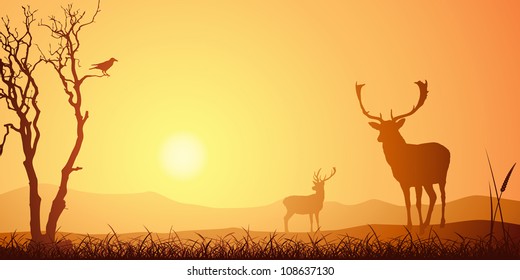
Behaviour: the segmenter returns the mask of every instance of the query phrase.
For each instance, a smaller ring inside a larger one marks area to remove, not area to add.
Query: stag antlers
[[[391,109],[391,120],[395,122],[401,119],[409,116],[415,113],[419,108],[423,106],[425,101],[427,97],[428,89],[427,91],[428,83],[426,79],[425,82],[419,81],[415,82],[418,86],[420,90],[420,95],[419,99],[417,103],[410,112],[394,117]],[[356,91],[358,100],[361,108],[364,115],[371,119],[379,121],[380,123],[384,121],[381,112],[379,117],[370,115],[368,111],[364,107],[362,103],[361,96],[361,89],[366,84],[359,84],[358,85],[356,81]]]
[[[319,169],[317,173],[315,171],[313,178],[313,182],[314,184],[318,184],[326,181],[330,179],[336,173],[336,169],[334,166],[333,168],[330,175],[328,177],[322,178],[319,175],[321,168]]]

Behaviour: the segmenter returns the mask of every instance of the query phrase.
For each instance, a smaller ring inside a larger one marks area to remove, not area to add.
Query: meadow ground
[[[135,233],[111,233],[86,235],[69,233],[58,233],[58,245],[44,246],[31,244],[29,233],[8,233],[0,234],[0,259],[7,259],[520,259],[520,225],[495,222],[493,235],[490,234],[490,221],[480,220],[450,223],[444,228],[434,225],[421,234],[417,225],[409,230],[401,225],[370,225],[331,231],[319,231],[311,233],[301,232],[288,233],[282,232],[260,232],[237,228],[213,230],[189,231],[162,233],[145,232]]]

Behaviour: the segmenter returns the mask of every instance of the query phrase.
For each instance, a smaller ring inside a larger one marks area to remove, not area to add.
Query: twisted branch
[[[11,128],[20,133],[27,144],[27,148],[33,152],[36,150],[40,136],[40,132],[37,125],[40,115],[40,110],[37,104],[37,100],[39,93],[39,89],[34,79],[33,74],[35,70],[44,59],[40,58],[33,63],[29,62],[30,52],[33,46],[33,37],[30,31],[31,25],[35,20],[33,15],[37,12],[31,10],[29,6],[23,7],[24,18],[23,22],[24,30],[21,34],[16,28],[12,28],[10,19],[7,17],[2,19],[4,30],[0,31],[0,47],[6,52],[6,57],[0,60],[0,79],[5,88],[0,88],[0,99],[5,99],[6,105],[9,110],[15,111],[20,119],[20,128],[16,128],[11,124],[6,125],[7,129]],[[30,111],[34,112],[29,116]]]

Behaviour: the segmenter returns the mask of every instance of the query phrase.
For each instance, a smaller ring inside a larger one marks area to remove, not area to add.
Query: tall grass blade
[[[495,191],[496,197],[498,197],[499,196],[497,186],[496,187],[496,182],[494,174],[490,160],[489,156],[487,152],[487,151],[486,149],[486,154],[490,170],[492,177],[493,184]]]
[[[506,243],[507,241],[507,237],[504,222],[502,211],[501,207],[500,202],[503,192],[505,192],[508,183],[513,170],[516,165],[516,162],[511,168],[505,178],[503,182],[502,186],[500,190],[500,195],[497,200],[498,208],[500,215],[503,232],[503,238],[506,239]],[[495,211],[495,216],[496,214],[496,209]]]
[[[497,208],[500,209],[501,209],[500,204],[499,195],[498,191],[494,174],[490,160],[489,156],[486,149],[486,154],[490,170],[492,177],[493,184],[495,192],[495,194],[497,198]],[[497,211],[495,210],[492,221],[494,222],[496,218],[496,215]]]
[[[494,222],[493,211],[493,199],[492,194],[491,185],[492,184],[488,183],[489,184],[489,188],[490,206],[490,238],[489,243],[491,244],[492,239],[493,235]]]

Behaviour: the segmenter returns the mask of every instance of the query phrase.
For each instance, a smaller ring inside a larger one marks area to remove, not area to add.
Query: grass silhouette
[[[122,240],[117,233],[113,232],[100,239],[88,235],[78,242],[72,243],[64,237],[55,244],[46,246],[42,245],[36,246],[27,241],[22,242],[24,235],[14,233],[0,241],[0,259],[103,259],[107,260],[118,259],[181,259],[188,260],[211,259],[341,259],[347,260],[362,259],[381,259],[385,260],[398,259],[520,259],[520,240],[494,237],[491,243],[489,238],[470,238],[459,235],[456,240],[441,239],[433,229],[425,237],[415,236],[410,232],[403,236],[387,240],[381,240],[374,230],[363,238],[357,238],[346,235],[340,236],[338,241],[330,242],[325,235],[320,233],[308,234],[306,241],[274,232],[265,237],[260,238],[252,236],[245,228],[241,234],[232,233],[216,238],[208,238],[199,234],[197,238],[181,239],[175,231],[170,231],[168,238],[162,238],[148,231],[144,237]]]

